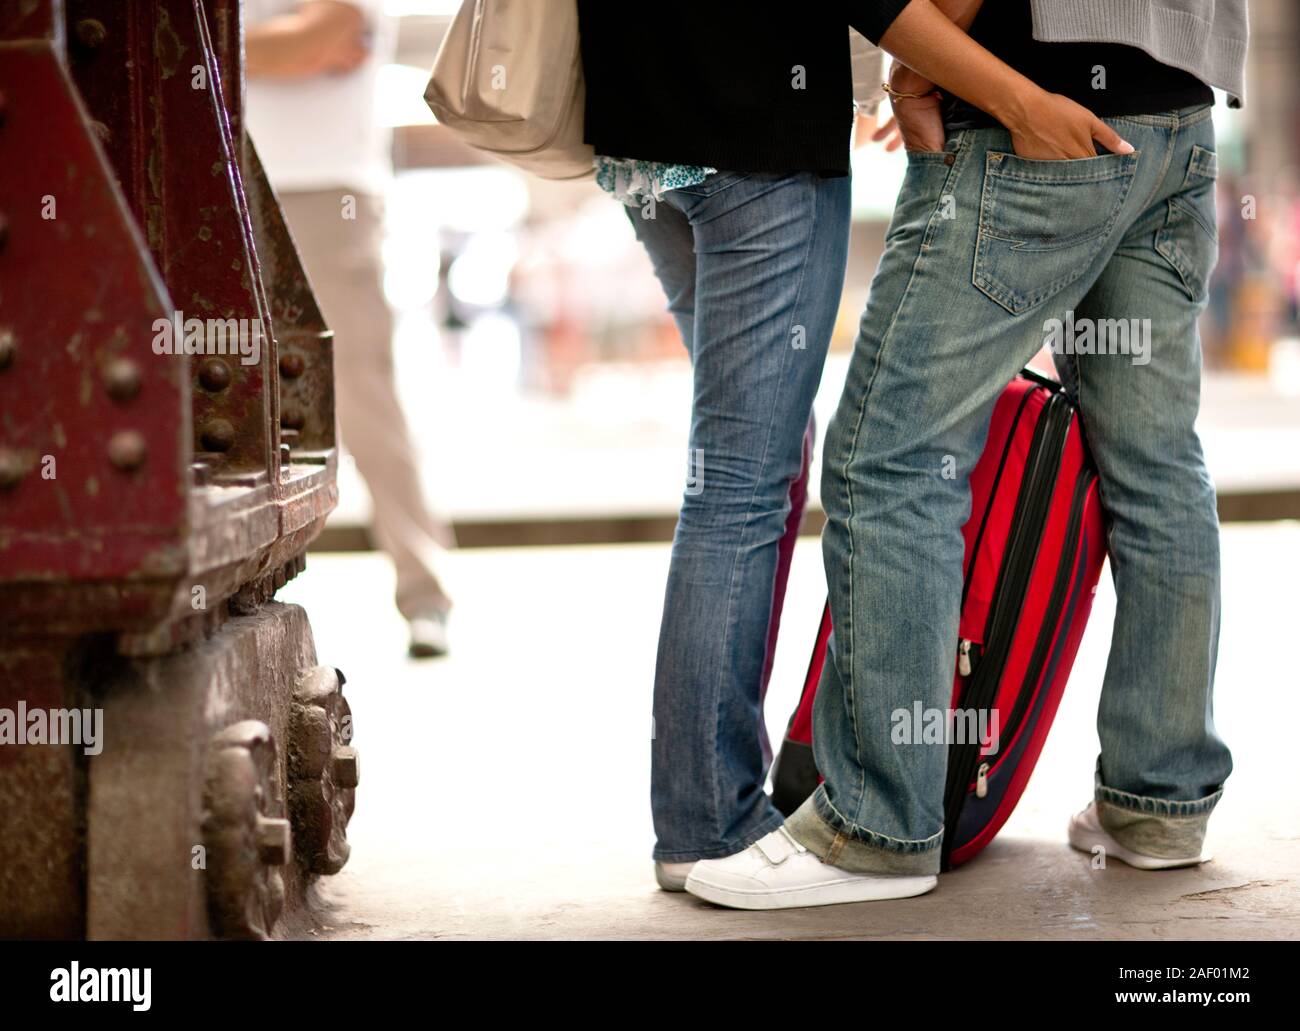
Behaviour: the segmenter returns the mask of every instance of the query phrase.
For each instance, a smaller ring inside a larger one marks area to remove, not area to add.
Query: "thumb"
[[[1134,153],[1135,148],[1118,134],[1115,130],[1102,120],[1095,118],[1091,131],[1091,135],[1094,140],[1112,153],[1124,155]]]

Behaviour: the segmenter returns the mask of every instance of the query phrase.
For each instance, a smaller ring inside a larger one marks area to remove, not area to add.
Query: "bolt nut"
[[[198,376],[200,384],[207,390],[217,392],[225,389],[229,386],[232,376],[229,365],[224,361],[218,358],[208,358],[202,362],[199,368]]]
[[[335,785],[345,789],[355,789],[359,784],[359,754],[355,746],[341,745],[334,749],[332,756],[331,771]]]
[[[124,430],[114,434],[110,439],[108,446],[108,455],[111,462],[115,467],[123,471],[132,471],[138,469],[144,462],[147,452],[147,447],[143,434],[134,430]]]
[[[107,391],[112,398],[119,401],[129,400],[138,394],[141,384],[141,374],[138,365],[129,359],[122,357],[116,357],[111,360],[104,369],[104,380]]]
[[[75,26],[75,33],[78,40],[85,46],[91,48],[96,48],[103,44],[107,37],[107,30],[104,24],[96,18],[86,18],[78,21]]]
[[[16,357],[17,347],[17,336],[10,327],[0,327],[0,371],[4,371],[13,365]]]
[[[284,378],[295,379],[301,376],[305,370],[305,359],[299,354],[288,353],[280,356],[278,365],[280,373]]]
[[[257,844],[259,857],[264,864],[274,866],[287,865],[291,850],[291,832],[289,819],[273,818],[259,816],[257,823]]]
[[[200,434],[200,443],[203,450],[210,452],[226,452],[233,446],[235,439],[235,431],[233,425],[227,420],[219,418],[214,418],[205,423]]]
[[[0,489],[8,489],[14,487],[22,478],[26,471],[26,464],[18,452],[10,448],[0,447]]]

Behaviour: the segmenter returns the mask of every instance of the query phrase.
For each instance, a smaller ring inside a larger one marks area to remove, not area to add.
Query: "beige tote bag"
[[[424,97],[437,119],[470,145],[547,179],[576,179],[592,175],[593,151],[583,140],[585,89],[579,43],[577,0],[464,0],[441,44]]]

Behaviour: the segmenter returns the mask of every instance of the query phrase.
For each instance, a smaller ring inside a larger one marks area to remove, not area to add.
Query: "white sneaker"
[[[660,862],[656,861],[654,865],[656,881],[662,890],[669,892],[684,892],[686,888],[686,880],[696,864],[695,861],[683,862]]]
[[[1192,866],[1209,861],[1212,857],[1208,850],[1203,850],[1199,856],[1180,858],[1159,858],[1131,851],[1115,840],[1102,826],[1094,802],[1085,809],[1071,818],[1068,834],[1070,846],[1082,852],[1093,853],[1099,848],[1103,850],[1105,856],[1117,858],[1135,868],[1145,870],[1158,870]]]
[[[685,884],[686,891],[709,902],[738,909],[766,910],[907,898],[926,893],[936,887],[937,879],[935,875],[872,875],[851,873],[825,863],[792,837],[784,826],[765,836],[741,853],[721,859],[697,861]]]

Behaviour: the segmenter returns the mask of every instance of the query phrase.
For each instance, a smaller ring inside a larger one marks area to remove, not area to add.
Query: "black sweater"
[[[586,83],[586,139],[600,155],[702,165],[728,170],[848,172],[852,111],[852,88],[848,34],[849,24],[876,43],[910,0],[805,0],[803,4],[664,0],[638,10],[624,0],[578,0],[582,53]]]

